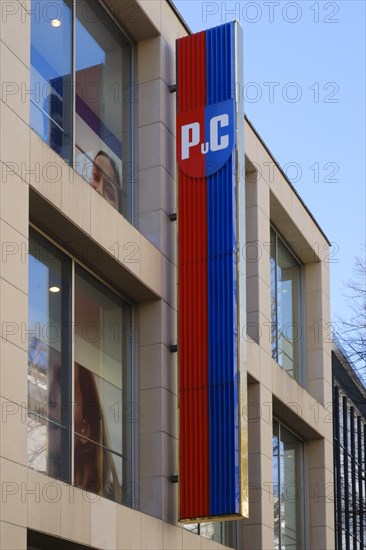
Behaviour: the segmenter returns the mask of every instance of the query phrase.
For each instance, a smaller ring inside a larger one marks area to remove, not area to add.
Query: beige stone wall
[[[272,419],[274,415],[305,440],[305,455],[306,541],[310,548],[334,548],[332,487],[333,482],[332,435],[332,391],[330,343],[329,279],[329,243],[266,149],[250,124],[246,121],[245,132],[245,147],[247,158],[246,186],[247,214],[246,224],[247,236],[248,358],[249,387],[248,391],[249,413],[257,415],[249,421],[249,478],[260,490],[261,499],[254,499],[250,507],[250,518],[244,522],[244,546],[251,550],[270,547],[273,542],[273,505],[270,490],[273,479],[272,468]],[[287,374],[271,357],[270,324],[271,313],[269,247],[271,222],[275,225],[289,245],[303,263],[303,334],[305,379],[303,387]]]
[[[132,226],[96,193],[29,128],[30,44],[30,0],[14,1],[0,19],[0,228],[1,253],[0,276],[0,479],[1,485],[0,518],[0,548],[26,549],[26,527],[101,548],[217,549],[223,546],[183,530],[177,523],[178,486],[170,482],[170,476],[178,472],[177,358],[168,348],[177,340],[176,251],[176,223],[170,221],[168,215],[176,210],[175,136],[175,97],[167,87],[175,82],[175,39],[187,33],[167,2],[151,0],[136,1],[137,21],[128,21],[128,30],[136,40],[136,76],[139,86],[137,146],[139,177],[139,230]],[[112,282],[133,301],[138,327],[138,346],[140,458],[140,512],[83,493],[36,471],[28,470],[26,464],[26,444],[28,280],[28,228],[30,215],[33,222],[52,234],[64,246],[72,245],[78,258],[88,263],[86,248],[92,244],[101,254],[103,261],[90,267]],[[252,166],[247,178],[247,242],[244,248],[247,261],[248,394],[249,402],[262,414],[249,420],[249,480],[256,491],[251,495],[250,516],[243,529],[244,549],[270,549],[273,545],[273,510],[270,491],[272,476],[272,417],[274,399],[293,410],[292,402],[302,405],[293,420],[306,441],[308,483],[315,483],[326,492],[332,479],[332,426],[324,421],[331,401],[330,349],[327,342],[329,322],[329,275],[326,240],[277,167],[273,168],[274,178],[266,177],[266,165],[274,162],[247,122],[244,130],[246,154]],[[269,337],[270,306],[269,253],[269,221],[274,221],[288,242],[299,245],[305,268],[306,301],[307,385],[303,389],[272,360]],[[307,508],[309,548],[332,549],[333,512],[331,503],[324,504],[321,495],[317,502],[308,501]],[[123,19],[123,0],[109,0],[110,8]],[[129,261],[129,246],[133,243],[137,261]]]
[[[29,81],[29,26],[25,19],[25,13],[21,6],[16,3],[8,8],[14,10],[14,15],[2,13],[0,20],[0,181],[0,236],[1,248],[0,281],[0,403],[1,410],[0,427],[0,477],[1,489],[0,516],[0,548],[26,548],[27,511],[25,506],[18,497],[7,498],[8,493],[17,492],[22,482],[27,479],[25,405],[27,401],[27,342],[21,328],[27,322],[28,296],[26,249],[28,238],[28,183],[26,177],[22,177],[17,169],[21,161],[28,164],[30,147],[29,110],[28,101],[22,100],[20,91],[22,83]],[[9,162],[10,168],[4,165]]]
[[[175,40],[184,33],[182,27],[176,16],[165,2],[146,2],[140,3],[162,33],[158,36],[138,42],[138,85],[139,93],[138,116],[139,200],[139,229],[161,252],[161,300],[139,305],[140,336],[139,341],[140,459],[140,505],[143,512],[172,523],[177,523],[178,511],[178,485],[171,482],[170,476],[178,473],[178,412],[177,389],[177,355],[170,352],[169,345],[177,343],[176,252],[177,224],[170,221],[169,214],[176,212],[175,120],[175,94],[170,93],[168,86],[175,82]]]

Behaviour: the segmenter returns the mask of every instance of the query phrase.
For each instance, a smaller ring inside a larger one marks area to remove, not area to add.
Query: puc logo
[[[229,114],[221,114],[223,115],[214,116],[210,121],[210,142],[201,143],[201,151],[204,155],[210,151],[216,151],[227,148],[229,145],[229,138],[228,134],[223,135],[219,139],[219,127],[222,128],[229,126]],[[182,126],[181,132],[182,142],[182,160],[189,158],[189,151],[191,147],[197,145],[200,140],[200,122],[195,122],[193,123]]]
[[[196,178],[202,178],[212,175],[221,168],[228,160],[233,151],[235,142],[235,103],[233,99],[213,104],[196,110],[178,114],[177,119],[177,160],[180,168],[188,176]]]

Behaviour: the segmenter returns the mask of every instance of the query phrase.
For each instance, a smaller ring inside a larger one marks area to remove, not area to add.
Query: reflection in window
[[[305,547],[304,542],[304,478],[303,455],[303,442],[278,422],[274,420],[273,429],[273,475],[274,509],[274,550],[298,550]]]
[[[228,547],[237,548],[237,521],[232,521],[205,522],[199,523],[192,523],[184,524],[183,527],[190,532],[215,541]]]
[[[44,10],[42,0],[32,0],[31,11],[31,126],[48,145],[63,158],[74,166],[81,176],[108,202],[130,220],[132,216],[131,177],[131,165],[129,161],[131,153],[130,133],[131,123],[131,96],[129,83],[131,79],[131,46],[98,1],[93,3],[83,0],[56,0]],[[124,174],[123,166],[129,167]]]
[[[137,417],[131,404],[134,385],[131,363],[131,309],[122,299],[43,238],[31,229],[30,236],[29,289],[28,392],[28,466],[54,477],[76,485],[81,488],[129,506],[135,506],[138,502],[135,480],[136,471],[133,460],[137,425]],[[73,456],[74,472],[70,471]],[[72,401],[72,387],[74,391],[74,401]]]
[[[122,428],[117,416],[123,411],[123,365],[126,365],[126,348],[120,337],[122,327],[128,322],[128,310],[124,309],[120,301],[94,280],[84,270],[78,269],[76,273],[75,286],[75,355],[74,378],[75,400],[74,424],[75,437],[74,442],[75,484],[86,490],[99,494],[122,503],[122,486],[126,469]]]
[[[70,361],[70,336],[69,331],[71,284],[71,263],[69,259],[45,241],[34,234],[30,239],[29,272],[29,326],[28,349],[28,466],[47,473],[51,476],[68,481],[70,474],[69,468],[70,442],[69,417],[65,405],[70,401],[68,393],[68,376],[67,369],[61,368]]]
[[[68,162],[72,161],[72,51],[72,0],[54,0],[49,10],[43,10],[42,2],[33,0],[32,4],[31,35],[31,75],[30,114],[30,125],[50,147]]]
[[[277,233],[271,227],[271,254],[270,259],[271,281],[271,329],[272,357],[293,377],[301,383],[302,381],[300,369],[301,345],[301,326],[300,287],[301,267],[299,263]]]
[[[84,0],[77,2],[76,13],[76,55],[75,84],[76,117],[75,156],[77,169],[106,200],[116,208],[128,216],[126,198],[122,196],[122,186],[121,182],[123,161],[127,160],[128,150],[127,128],[128,124],[128,102],[122,101],[123,87],[129,76],[129,68],[130,48],[110,19],[98,4],[90,5]]]

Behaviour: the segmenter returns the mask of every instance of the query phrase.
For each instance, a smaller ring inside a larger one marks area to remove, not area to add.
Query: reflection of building
[[[87,125],[81,126],[75,102],[62,98],[69,152],[61,158],[58,145],[43,128],[43,118],[32,117],[20,91],[1,101],[0,148],[0,200],[2,265],[0,269],[1,377],[0,471],[2,494],[0,506],[0,546],[4,548],[136,548],[219,548],[218,543],[242,549],[297,548],[331,549],[334,545],[333,504],[323,494],[333,484],[332,426],[327,422],[332,384],[327,330],[329,319],[328,241],[248,120],[245,124],[247,242],[239,247],[247,268],[247,324],[241,334],[247,345],[249,466],[248,492],[249,520],[183,526],[178,523],[178,371],[177,358],[176,225],[175,96],[168,87],[175,84],[175,39],[190,32],[170,3],[131,0],[126,11],[124,2],[75,2],[77,9],[74,28],[66,17],[56,29],[42,16],[30,35],[31,18],[26,8],[43,4],[34,0],[0,23],[2,84],[17,75],[27,90],[42,78],[46,82],[80,70],[71,63],[81,55],[82,70],[105,63],[104,71],[94,70],[92,79],[103,100],[92,111],[112,133],[110,143],[120,143],[123,204],[119,211],[92,187],[88,178],[70,163],[77,160],[78,137],[86,141],[89,155],[98,145],[90,145],[99,132],[88,133]],[[103,483],[90,492],[77,488],[74,451],[77,438],[86,440],[84,448],[99,447],[94,472],[99,472]],[[86,404],[90,392],[75,376],[78,364],[88,371],[89,382],[101,402],[99,409],[91,402],[93,410],[102,410],[109,437],[93,435],[84,409],[78,417],[74,409],[77,391]],[[28,373],[28,354],[36,321],[40,323],[45,344],[50,326],[58,330],[52,345],[57,362],[45,355],[41,365]],[[28,437],[26,403],[32,427],[36,399],[47,404],[37,415],[38,428]],[[35,442],[42,442],[43,459],[30,467],[27,461]],[[61,403],[61,417],[50,417],[49,403]],[[283,340],[274,328],[274,315],[279,328],[293,324]],[[30,56],[31,42],[43,55],[42,70],[37,70],[41,58]],[[293,346],[294,326],[300,329],[301,346]],[[118,482],[123,505],[109,488]],[[30,247],[30,239],[40,243],[38,258]],[[56,0],[66,13],[74,3]],[[107,458],[113,456],[115,472]]]
[[[336,549],[355,548],[363,549],[366,545],[366,397],[366,390],[340,349],[336,345],[332,351],[333,389],[333,418],[334,440],[334,492]]]

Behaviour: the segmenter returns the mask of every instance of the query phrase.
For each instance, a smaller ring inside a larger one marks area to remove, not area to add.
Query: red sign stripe
[[[181,518],[203,517],[209,515],[209,441],[208,406],[208,350],[207,253],[207,179],[193,179],[179,171],[179,186],[178,190],[179,212],[179,319],[180,384],[180,514]],[[206,33],[200,33],[187,39],[178,40],[178,64],[177,68],[178,82],[178,113],[201,108],[203,114],[206,101]]]

